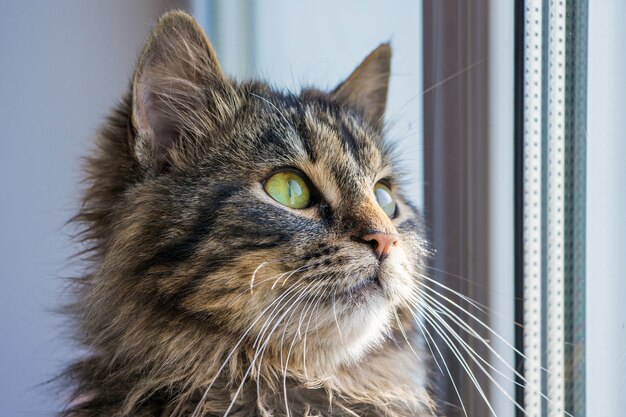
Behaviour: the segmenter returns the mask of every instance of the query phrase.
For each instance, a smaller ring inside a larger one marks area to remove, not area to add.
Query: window
[[[587,1],[545,1],[541,2],[526,2],[523,9],[524,22],[522,119],[523,129],[520,149],[522,170],[517,186],[524,190],[519,202],[522,215],[519,233],[522,250],[520,257],[523,287],[523,351],[527,358],[523,367],[528,386],[523,396],[526,411],[532,415],[564,415],[564,410],[576,416],[585,416],[585,201],[587,77]]]

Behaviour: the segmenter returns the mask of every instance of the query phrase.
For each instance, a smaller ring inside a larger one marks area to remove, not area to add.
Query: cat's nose
[[[361,239],[364,241],[372,244],[376,255],[380,261],[387,257],[392,247],[397,244],[398,238],[396,235],[383,233],[372,233],[361,236]]]

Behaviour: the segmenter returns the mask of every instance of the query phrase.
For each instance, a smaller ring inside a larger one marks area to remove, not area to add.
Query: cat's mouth
[[[344,291],[343,295],[348,297],[352,297],[365,295],[373,292],[377,292],[382,290],[382,286],[379,278],[377,274],[376,274],[366,277],[351,287]]]

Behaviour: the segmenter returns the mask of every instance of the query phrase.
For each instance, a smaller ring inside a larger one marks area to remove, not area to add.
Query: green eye
[[[305,180],[299,175],[292,171],[282,171],[273,175],[265,182],[264,189],[274,200],[288,207],[296,209],[302,209],[307,207],[310,202],[310,190]]]
[[[396,209],[396,203],[394,199],[391,194],[391,190],[385,185],[379,182],[374,186],[374,191],[377,201],[379,205],[387,215],[391,218],[395,217]]]

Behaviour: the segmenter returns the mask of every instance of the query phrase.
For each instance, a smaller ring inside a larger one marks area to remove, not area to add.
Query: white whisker
[[[399,317],[397,311],[394,311],[394,315],[399,328],[401,333],[410,349],[416,357],[417,359],[421,361],[422,360],[420,356],[410,343],[408,338],[404,330],[403,326]]]
[[[442,320],[436,310],[426,304],[417,307],[422,315],[427,318],[428,322],[440,337],[444,340],[451,351],[474,385],[480,395],[493,415],[497,416],[491,405],[487,397],[466,360],[462,357],[461,353],[443,330],[437,323],[437,321]],[[452,380],[452,376],[450,374],[451,381],[455,384]]]
[[[344,345],[344,342],[337,316],[336,307],[336,297],[337,289],[335,289],[332,294],[332,306],[334,318],[336,326],[339,336],[341,344]]]
[[[485,363],[493,370],[505,377],[505,375],[492,366],[485,360],[459,335],[452,328],[434,309],[432,318],[442,325],[437,324],[432,320],[428,321],[438,329],[440,334],[448,346],[452,349],[459,360],[461,360],[462,353],[456,346],[450,336],[456,340],[473,361],[479,368],[514,405],[523,412],[525,412],[524,408],[519,404],[502,388],[485,368],[481,365],[481,361]],[[497,415],[491,407],[490,403],[483,394],[480,384],[474,374],[470,369],[469,364],[463,359],[465,364],[464,368],[477,389],[494,415]],[[445,328],[441,329],[441,325]],[[449,333],[445,333],[446,329]]]
[[[261,312],[247,329],[241,337],[227,356],[204,392],[193,412],[191,417],[197,417],[201,406],[203,405],[210,390],[220,375],[224,368],[232,357],[243,341],[248,335],[256,324],[261,318],[275,303],[279,303],[282,298],[287,296],[298,284],[297,282],[294,286],[287,290],[273,301]]]
[[[415,315],[413,310],[409,309],[413,316],[414,314],[415,322],[427,341],[429,338],[443,363],[444,367],[457,396],[459,400],[463,411],[466,417],[468,417],[467,411],[459,391],[453,378],[450,370],[441,351],[437,345],[436,342],[428,330]],[[440,367],[440,371],[445,375]],[[433,360],[435,357],[434,352],[433,354]]]
[[[267,333],[267,336],[250,363],[232,399],[230,404],[222,417],[227,417],[235,403],[243,387],[259,356],[263,354],[274,332],[284,318],[294,306],[292,303],[278,319],[268,334],[267,331],[268,327],[261,333],[263,334]],[[304,288],[297,292],[283,303],[286,304],[293,299],[294,295],[296,298],[302,291],[306,291],[307,284]],[[267,323],[274,319],[271,317],[265,322]],[[277,314],[272,317],[277,317]],[[256,340],[254,345],[256,345]]]

